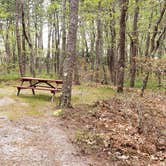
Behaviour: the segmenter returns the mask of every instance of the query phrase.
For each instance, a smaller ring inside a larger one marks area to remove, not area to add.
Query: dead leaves
[[[166,121],[162,108],[163,109],[165,101],[165,97],[161,96],[155,97],[158,95],[147,95],[146,98],[139,98],[134,95],[130,97],[115,97],[109,100],[105,101],[98,101],[91,106],[86,107],[82,106],[72,110],[70,110],[72,113],[72,123],[75,119],[75,125],[79,126],[79,132],[76,133],[75,141],[81,149],[81,151],[87,154],[94,154],[94,152],[98,154],[105,154],[104,158],[112,161],[114,157],[119,161],[125,160],[129,165],[133,165],[136,160],[143,165],[148,162],[152,163],[160,163],[164,159],[166,147],[165,136],[164,134]],[[158,158],[157,154],[160,154]]]

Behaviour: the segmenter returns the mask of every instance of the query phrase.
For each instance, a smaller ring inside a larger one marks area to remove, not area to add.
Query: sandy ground
[[[63,128],[62,122],[57,118],[49,115],[45,116],[23,116],[19,118],[12,120],[7,117],[1,110],[12,106],[14,108],[15,104],[19,105],[18,101],[9,97],[1,97],[0,100],[0,165],[5,166],[23,166],[21,165],[28,166],[91,166],[96,164],[86,157],[79,154],[75,146],[71,142],[69,138],[70,133],[67,133]],[[0,92],[4,92],[1,88]]]

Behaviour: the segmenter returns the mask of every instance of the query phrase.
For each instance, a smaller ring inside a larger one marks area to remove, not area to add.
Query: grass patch
[[[16,80],[20,77],[18,73],[10,73],[8,74],[1,74],[0,77],[0,81],[7,81],[12,80]]]
[[[163,85],[161,85],[163,86],[159,88],[158,85],[157,79],[154,77],[150,77],[148,81],[147,88],[147,89],[156,90],[165,90],[164,85],[164,80],[162,80]],[[137,88],[141,89],[142,87],[143,82],[143,78],[136,78],[135,84],[135,88]],[[129,79],[125,81],[124,86],[128,88],[130,87],[130,79]]]
[[[29,94],[20,94],[20,96],[18,97],[22,98],[22,99],[30,104],[35,104],[35,105],[39,103],[44,102],[50,101],[50,96],[48,95],[42,94],[38,94],[34,96],[35,95]]]
[[[35,108],[33,108],[29,110],[26,112],[26,115],[31,116],[43,116],[45,114],[39,110]]]
[[[73,96],[72,98],[73,104],[90,104],[98,100],[103,100],[107,99],[111,97],[115,94],[114,90],[110,87],[109,86],[107,87],[97,86],[99,87],[94,87],[82,85],[80,86],[74,86],[73,89]]]

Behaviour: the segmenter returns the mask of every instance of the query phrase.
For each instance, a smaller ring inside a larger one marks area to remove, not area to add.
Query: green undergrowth
[[[160,87],[158,87],[158,80],[157,79],[153,77],[154,78],[150,78],[147,85],[147,89],[156,90],[161,90],[161,91],[165,90],[165,87],[164,86],[166,86],[166,85],[164,85],[164,81],[163,79],[162,82],[162,86]],[[137,88],[141,89],[142,87],[143,82],[143,78],[137,78],[135,82],[135,88]],[[128,79],[127,81],[126,79],[124,86],[128,88],[130,87],[130,79]]]
[[[0,73],[0,81],[5,81],[18,80],[20,77],[19,72],[11,71],[13,72],[7,73]],[[54,79],[58,79],[58,76],[56,75],[44,73],[38,73],[37,72],[36,77],[43,78]],[[28,77],[32,77],[33,76],[29,73],[25,73],[27,74],[24,76]]]
[[[107,99],[111,97],[115,94],[114,90],[109,86],[99,86],[95,87],[91,86],[82,85],[80,86],[74,86],[73,89],[73,96],[72,98],[73,104],[91,104],[96,101],[99,100],[103,100]]]
[[[44,91],[36,91],[36,95],[34,96],[31,91],[32,90],[22,90],[20,96],[16,96],[17,90],[15,86],[19,84],[21,82],[14,80],[10,80],[12,81],[0,82],[0,98],[7,97],[14,99],[17,103],[13,105],[5,106],[2,111],[1,109],[0,112],[6,113],[5,114],[12,119],[17,118],[24,115],[29,116],[39,116],[48,115],[46,114],[52,115],[55,110],[56,107],[59,103],[60,93],[56,93],[53,104],[52,102],[51,104],[51,98],[52,94],[50,92]],[[92,84],[87,85],[83,84],[78,86],[74,85],[73,84],[72,97],[72,105],[75,106],[82,104],[85,105],[92,104],[97,101],[100,101],[109,99],[115,96],[125,96],[133,94],[131,93],[126,92],[123,94],[118,94],[116,93],[116,89],[112,89],[112,87],[108,85],[90,85]],[[21,103],[27,104],[29,106],[24,106],[22,105],[20,106]],[[6,110],[8,111],[4,111],[4,109]]]
[[[13,73],[5,74],[0,74],[0,81],[7,81],[16,80],[20,77],[18,73],[11,72]]]

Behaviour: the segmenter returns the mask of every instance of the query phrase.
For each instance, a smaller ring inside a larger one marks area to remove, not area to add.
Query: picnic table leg
[[[33,88],[32,91],[33,95],[35,95],[35,90]],[[30,81],[30,86],[32,86],[32,81]]]
[[[17,88],[18,92],[17,90],[17,96],[19,96],[20,92],[21,89],[19,88]]]
[[[17,91],[17,96],[19,96],[21,89],[22,88],[17,87],[18,93]],[[21,87],[23,85],[24,81],[21,81]]]
[[[33,95],[35,95],[35,92],[33,88],[32,91]]]
[[[52,94],[51,100],[52,104],[54,102],[55,92],[52,92],[53,96]]]

